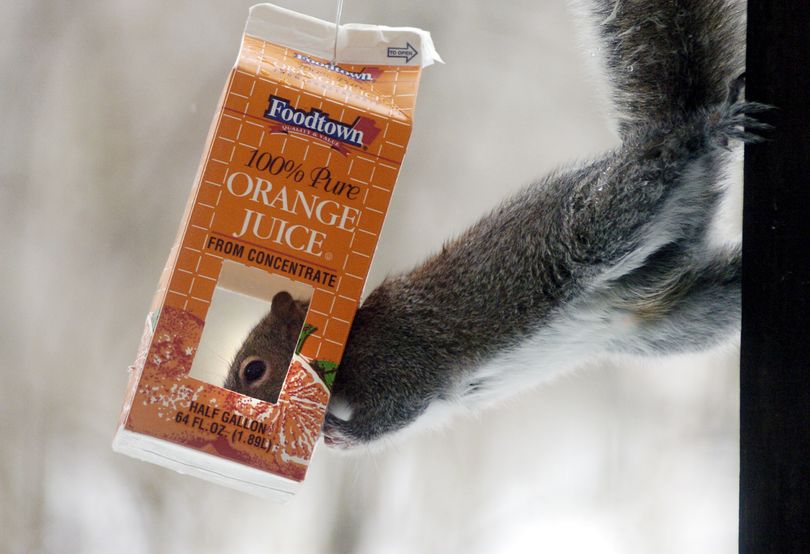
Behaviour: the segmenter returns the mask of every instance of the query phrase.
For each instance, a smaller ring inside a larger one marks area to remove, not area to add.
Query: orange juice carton
[[[418,29],[329,23],[265,3],[251,7],[239,54],[220,99],[186,210],[148,316],[137,358],[132,367],[120,422],[113,444],[114,450],[260,496],[285,497],[293,493],[303,480],[325,415],[331,388],[358,304],[410,135],[421,69],[439,59],[428,33]]]

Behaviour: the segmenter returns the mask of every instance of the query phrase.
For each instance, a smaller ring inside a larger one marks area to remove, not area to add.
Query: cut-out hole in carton
[[[301,334],[313,289],[308,285],[225,259],[212,299],[199,345],[190,373],[191,377],[269,402],[276,402]]]

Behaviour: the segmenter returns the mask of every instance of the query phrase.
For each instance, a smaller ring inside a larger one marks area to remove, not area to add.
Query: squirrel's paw
[[[373,447],[388,442],[406,428],[411,428],[414,422],[426,415],[426,411],[434,398],[428,390],[420,389],[418,383],[409,385],[400,379],[391,384],[371,379],[350,389],[337,386],[330,400],[322,431],[325,444],[330,447],[345,450],[361,446]]]
[[[747,143],[757,143],[768,139],[765,133],[771,130],[773,126],[758,119],[757,115],[771,111],[775,107],[757,102],[738,101],[724,105],[708,118],[714,130],[721,138],[719,143],[726,148],[730,140],[735,140]]]

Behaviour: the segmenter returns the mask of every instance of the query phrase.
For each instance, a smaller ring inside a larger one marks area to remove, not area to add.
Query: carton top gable
[[[419,69],[440,60],[429,33],[419,29],[404,27],[396,28],[359,24],[342,24],[336,35],[334,23],[324,21],[269,4],[260,4],[252,7],[244,32],[242,49],[236,63],[236,70],[319,96],[332,102],[337,96],[347,105],[371,114],[404,122],[412,119]],[[265,55],[270,45],[279,45],[283,52]]]
[[[410,27],[392,27],[351,23],[341,24],[336,37],[335,24],[267,3],[252,6],[245,30],[245,34],[294,49],[316,57],[331,60],[336,55],[335,63],[346,64],[395,65],[416,65],[422,68],[443,61],[434,47],[430,33],[421,29]]]

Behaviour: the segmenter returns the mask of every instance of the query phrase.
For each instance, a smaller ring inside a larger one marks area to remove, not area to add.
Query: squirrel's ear
[[[285,316],[291,312],[292,312],[295,307],[295,303],[291,295],[287,291],[282,291],[275,294],[271,302],[271,314],[278,316]]]

